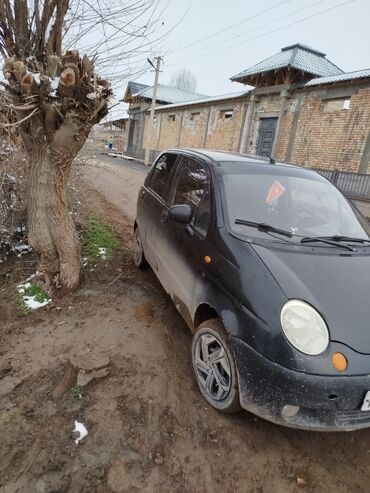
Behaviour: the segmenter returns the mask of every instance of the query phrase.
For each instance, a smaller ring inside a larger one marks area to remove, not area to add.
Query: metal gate
[[[260,120],[259,136],[257,148],[257,155],[264,156],[271,156],[275,134],[277,122],[278,118],[264,118]]]

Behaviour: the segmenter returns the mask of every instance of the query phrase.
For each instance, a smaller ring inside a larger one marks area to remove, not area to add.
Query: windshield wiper
[[[334,246],[347,249],[347,250],[352,251],[357,251],[349,245],[345,244],[342,244],[337,241],[325,238],[326,237],[307,237],[307,236],[301,238],[300,242],[303,243],[320,242]]]
[[[249,226],[254,227],[261,231],[277,233],[291,238],[293,235],[290,231],[284,230],[273,226],[268,224],[240,219],[237,218],[234,223],[237,224]]]
[[[327,240],[331,240],[337,242],[347,242],[366,243],[370,243],[370,239],[360,238],[351,237],[340,235],[332,235],[334,236],[323,237],[319,237]]]

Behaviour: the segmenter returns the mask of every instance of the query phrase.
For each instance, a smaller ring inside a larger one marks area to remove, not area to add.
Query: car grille
[[[370,411],[352,410],[350,411],[337,411],[336,416],[336,422],[338,426],[342,426],[355,425],[370,423]]]

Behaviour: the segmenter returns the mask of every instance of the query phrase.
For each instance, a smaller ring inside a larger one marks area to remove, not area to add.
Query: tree
[[[2,126],[17,126],[29,158],[28,194],[27,199],[29,244],[39,256],[38,280],[52,293],[61,295],[78,287],[82,274],[81,248],[73,220],[70,214],[66,188],[73,160],[85,142],[93,125],[99,122],[108,112],[108,101],[112,94],[110,83],[95,72],[96,55],[82,55],[74,47],[77,41],[88,43],[87,50],[92,54],[105,41],[101,66],[102,70],[112,67],[112,56],[116,63],[123,55],[132,60],[141,56],[140,50],[149,44],[148,38],[155,32],[156,19],[154,12],[159,3],[147,0],[112,1],[108,4],[99,0],[90,3],[86,0],[0,0],[0,53],[3,59],[4,89],[0,95],[1,107],[11,109],[8,123]],[[102,26],[103,38],[97,42],[91,32],[98,25]],[[62,44],[71,45],[69,50],[62,52]],[[142,23],[137,20],[146,15]]]
[[[187,91],[195,91],[197,86],[197,82],[195,76],[188,69],[184,68],[177,72],[172,76],[170,84],[175,88]]]

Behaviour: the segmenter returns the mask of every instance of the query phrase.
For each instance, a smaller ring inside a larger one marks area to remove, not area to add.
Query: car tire
[[[192,348],[192,358],[193,368],[198,386],[202,395],[210,405],[219,411],[227,413],[237,412],[241,409],[239,395],[237,370],[224,325],[219,319],[211,319],[199,325],[193,337]]]
[[[136,227],[134,231],[134,254],[133,252],[135,266],[140,269],[145,269],[148,265],[145,256],[141,238],[139,227]]]

